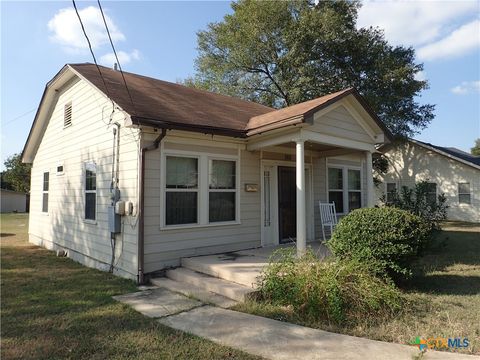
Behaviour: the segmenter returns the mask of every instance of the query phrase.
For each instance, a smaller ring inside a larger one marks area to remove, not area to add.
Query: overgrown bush
[[[313,320],[326,319],[335,323],[354,322],[361,319],[391,316],[401,309],[403,299],[401,294],[392,283],[377,277],[364,265],[355,261],[321,261],[316,258],[313,252],[309,250],[303,258],[297,258],[294,249],[282,249],[274,253],[268,266],[264,269],[260,286],[260,294],[264,300],[274,305],[292,306],[294,311]]]
[[[364,208],[355,210],[341,219],[327,245],[336,258],[354,260],[367,265],[378,274],[392,278],[396,282],[409,278],[412,274],[412,265],[414,261],[427,248],[430,243],[432,232],[431,226],[422,218],[404,210],[386,207],[387,208]]]
[[[410,212],[421,217],[425,220],[429,222],[433,229],[440,229],[439,222],[446,219],[448,206],[446,203],[446,198],[443,193],[437,196],[431,188],[432,184],[426,181],[415,183],[415,188],[409,188],[405,186],[401,187],[400,194],[396,189],[389,194],[391,198],[388,203],[384,200],[386,206],[399,208]]]

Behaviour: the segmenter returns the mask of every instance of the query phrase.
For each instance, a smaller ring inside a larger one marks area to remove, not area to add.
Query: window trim
[[[50,173],[49,169],[42,171],[42,196],[41,209],[41,213],[45,215],[49,215],[50,208],[49,203],[50,205]],[[48,174],[48,189],[46,190],[44,190],[44,180],[45,174]],[[43,198],[44,194],[47,194],[47,211],[42,210],[44,209],[44,207]]]
[[[363,168],[362,166],[347,165],[343,165],[332,163],[327,162],[326,167],[326,190],[327,200],[330,204],[330,191],[335,192],[343,192],[343,212],[337,212],[337,215],[347,215],[350,211],[348,197],[349,192],[360,192],[360,208],[362,208],[364,204],[364,199]],[[328,173],[329,169],[342,169],[342,189],[329,189],[329,177]],[[348,185],[348,170],[353,170],[360,171],[360,190],[349,190]]]
[[[466,181],[462,182],[458,182],[457,184],[458,202],[460,206],[468,206],[472,205],[472,195],[471,184],[469,181]],[[467,193],[460,192],[460,185],[462,184],[468,184],[469,192]],[[460,202],[460,195],[468,195],[469,197],[469,202]]]
[[[195,153],[190,151],[169,149],[164,149],[162,144],[160,163],[160,170],[161,174],[160,179],[160,230],[168,230],[196,228],[237,225],[241,224],[240,213],[240,186],[241,182],[240,173],[240,149],[237,149],[237,155],[229,155],[210,153]],[[189,224],[184,224],[166,225],[166,194],[167,190],[178,190],[176,189],[166,189],[166,160],[167,156],[198,158],[198,174],[197,217],[197,223]],[[236,167],[236,189],[235,187],[236,196],[235,213],[236,217],[235,221],[215,222],[209,223],[209,196],[210,192],[209,185],[209,175],[210,170],[209,166],[210,160],[220,160],[235,161]]]
[[[98,180],[97,182],[98,167],[97,163],[93,160],[88,160],[83,162],[82,178],[83,189],[82,187],[83,195],[83,214],[82,218],[85,223],[96,225],[98,217]],[[86,193],[95,193],[95,219],[86,219]],[[95,190],[86,190],[86,176],[87,164],[93,164],[95,167],[95,173],[96,177]]]

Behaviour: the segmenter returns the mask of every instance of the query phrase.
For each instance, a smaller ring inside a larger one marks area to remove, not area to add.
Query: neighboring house
[[[275,245],[296,239],[298,250],[303,252],[306,242],[321,238],[318,201],[335,201],[337,213],[344,214],[356,208],[374,205],[375,198],[372,173],[372,156],[376,145],[385,143],[390,136],[382,123],[356,91],[349,89],[279,110],[250,102],[125,72],[126,88],[120,72],[90,64],[65,65],[47,85],[23,152],[23,161],[32,164],[30,223],[29,231],[30,241],[48,248],[64,248],[70,257],[90,266],[108,270],[114,252],[114,273],[143,282],[144,274],[179,265],[183,257]],[[113,196],[117,212],[125,214],[115,218],[110,206]]]
[[[430,183],[431,197],[435,198],[440,194],[444,193],[446,197],[446,203],[449,207],[447,211],[447,219],[471,222],[480,222],[480,157],[472,155],[455,148],[437,146],[416,140],[410,140],[386,145],[380,148],[388,160],[389,165],[388,172],[381,178],[382,182],[378,189],[377,198],[384,196],[387,201],[394,189],[400,190],[402,186],[414,187],[416,182],[426,181]]]
[[[0,193],[1,213],[15,212],[19,212],[23,213],[28,211],[28,195],[24,193],[6,189],[0,189]]]

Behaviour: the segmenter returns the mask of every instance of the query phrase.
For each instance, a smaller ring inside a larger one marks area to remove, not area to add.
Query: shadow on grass
[[[480,276],[444,275],[439,275],[435,274],[433,275],[417,276],[408,284],[409,289],[419,291],[425,293],[434,293],[438,295],[473,295],[480,294]]]

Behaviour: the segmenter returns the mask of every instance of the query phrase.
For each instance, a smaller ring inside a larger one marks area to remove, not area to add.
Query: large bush
[[[391,202],[387,202],[383,199],[386,206],[394,207],[408,211],[421,217],[428,222],[433,229],[440,229],[439,222],[446,219],[448,206],[446,203],[446,196],[442,193],[437,196],[435,193],[435,188],[431,188],[432,184],[426,181],[423,181],[416,183],[414,188],[409,188],[405,186],[401,188],[400,193],[396,190],[390,193],[391,197]]]
[[[350,259],[358,261],[369,266],[377,273],[391,277],[395,282],[412,276],[412,262],[423,252],[430,242],[432,229],[429,223],[420,217],[402,209],[388,208],[368,208],[358,209],[341,219],[327,245],[337,259]]]
[[[392,283],[376,276],[364,265],[354,261],[319,261],[310,250],[303,258],[296,258],[294,249],[281,249],[274,254],[268,266],[264,269],[260,286],[260,294],[264,300],[274,305],[292,306],[294,311],[313,320],[326,319],[335,323],[352,322],[368,318],[377,319],[383,315],[390,316],[396,313],[402,306],[403,299],[400,293]]]

